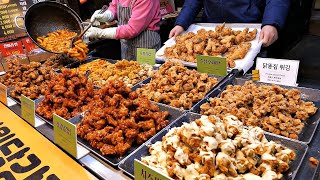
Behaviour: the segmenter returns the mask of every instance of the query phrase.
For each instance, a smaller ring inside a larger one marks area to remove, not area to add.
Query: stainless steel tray
[[[303,143],[309,144],[311,141],[319,123],[320,117],[320,110],[317,110],[316,114],[315,114],[309,118],[305,121],[305,125],[300,134],[298,140],[292,140],[295,141],[299,141]],[[315,104],[317,108],[320,108],[320,90],[313,89],[309,88],[299,87],[284,86],[280,85],[281,87],[289,89],[295,88],[301,91],[302,97],[303,100],[307,101],[311,101]],[[200,106],[205,103],[209,102],[209,98],[214,97],[219,97],[222,92],[226,87],[228,84],[227,82],[224,86],[211,92],[206,98],[202,100],[194,106],[191,110],[192,112],[196,113],[200,113]],[[248,80],[237,78],[231,80],[229,84],[236,85],[244,85],[244,83]],[[257,84],[268,84],[266,83],[254,82]],[[282,136],[284,138],[291,139],[286,137]]]
[[[150,155],[148,149],[148,145],[154,144],[154,143],[158,141],[162,141],[162,137],[166,135],[171,128],[175,127],[179,127],[183,125],[183,122],[190,122],[201,117],[201,115],[199,114],[189,112],[189,113],[185,114],[174,123],[170,125],[164,129],[156,136],[152,138],[148,141],[142,146],[129,156],[125,159],[119,164],[119,169],[131,177],[134,178],[134,159],[135,159],[141,160],[141,156],[142,157]],[[294,179],[297,172],[298,171],[301,164],[308,149],[308,146],[305,144],[290,140],[291,139],[286,139],[279,136],[275,136],[270,134],[266,134],[266,138],[269,140],[276,141],[274,142],[279,142],[283,145],[295,151],[296,155],[296,156],[295,160],[290,163],[290,168],[284,175],[282,179]]]
[[[71,64],[65,67],[68,68],[76,68],[83,64],[85,64],[93,61],[97,59],[99,59],[107,61],[113,64],[117,63],[118,61],[119,60],[106,59],[104,58],[92,57],[88,59],[80,63],[81,62],[78,62]],[[137,85],[138,87],[139,85],[139,84],[149,79],[150,78],[152,77],[150,77],[148,78],[143,80],[133,85],[131,88],[135,90]],[[159,67],[155,66],[153,66],[154,71],[155,70],[158,70]],[[96,87],[98,87],[97,85]]]
[[[113,166],[117,166],[122,160],[128,156],[138,148],[144,144],[140,145],[135,144],[131,147],[127,153],[121,157],[117,157],[112,155],[108,156],[106,155],[102,155],[102,154],[99,150],[92,148],[89,142],[79,137],[78,138],[78,142],[81,144],[90,151],[95,154],[103,160]],[[156,104],[159,106],[160,111],[168,111],[170,114],[168,118],[168,120],[171,122],[168,124],[172,124],[173,123],[183,115],[184,115],[184,112],[178,109],[170,107],[165,105],[160,104]],[[83,116],[78,116],[74,119],[76,120],[71,122],[75,124],[76,124],[80,123],[83,118]]]
[[[144,80],[132,87],[132,90],[135,91],[139,88],[142,88],[143,85],[150,83],[150,82],[152,79],[153,78],[149,78],[145,80]],[[208,76],[216,78],[218,79],[218,83],[212,88],[211,89],[206,95],[204,98],[208,95],[210,94],[210,92],[214,91],[220,83],[222,81],[226,78],[223,77],[210,75]],[[158,102],[155,103],[157,103],[169,106],[169,105]],[[183,111],[186,112],[190,111],[188,110],[190,109],[184,110],[180,109]],[[192,107],[196,105],[198,102],[197,103],[193,103]],[[177,107],[170,106],[170,107],[175,108]],[[200,99],[199,103],[201,101]],[[151,101],[154,102],[156,101]]]

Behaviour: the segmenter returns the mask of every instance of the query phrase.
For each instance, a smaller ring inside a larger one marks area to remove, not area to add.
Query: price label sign
[[[156,50],[154,49],[138,48],[137,49],[137,59],[138,63],[143,64],[147,64],[152,65],[156,64],[155,58]]]
[[[146,180],[150,179],[159,180],[171,180],[171,178],[167,177],[166,176],[159,173],[155,171],[148,166],[143,163],[140,161],[136,159],[134,161],[134,174],[135,180]]]
[[[227,67],[226,58],[222,57],[205,56],[201,55],[196,55],[197,63],[197,69],[199,72],[206,73],[214,75],[222,76],[226,76],[227,74]]]
[[[301,61],[295,60],[276,59],[266,58],[257,58],[256,66],[256,70],[259,70],[259,78],[261,82],[277,84],[282,85],[293,86],[297,86],[297,79],[299,67],[299,62]]]
[[[7,88],[4,84],[0,83],[0,102],[1,102],[6,105],[8,106],[7,95]]]
[[[22,118],[32,125],[33,126],[35,126],[35,101],[34,101],[27,97],[23,95],[21,95],[21,114]]]
[[[53,115],[54,135],[54,142],[70,154],[76,158],[78,157],[77,150],[77,141],[76,126],[63,118],[55,114]]]

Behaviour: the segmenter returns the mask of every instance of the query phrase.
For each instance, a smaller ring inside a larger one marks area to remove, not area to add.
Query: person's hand
[[[86,32],[84,36],[85,38],[96,39],[102,39],[100,38],[107,39],[115,39],[116,35],[116,27],[109,28],[103,29],[94,27],[90,27],[92,28],[89,28],[87,32]]]
[[[273,26],[269,25],[265,25],[262,29],[260,34],[259,41],[261,41],[262,39],[263,44],[262,42],[263,47],[266,47],[274,43],[278,38],[278,33],[277,29]]]
[[[113,21],[114,17],[113,13],[109,10],[105,11],[104,13],[100,14],[98,13],[102,10],[96,10],[92,16],[91,17],[90,22],[94,22],[93,23],[94,26],[98,26],[101,24],[98,22],[109,22]]]
[[[177,25],[170,31],[169,38],[175,37],[179,35],[183,32],[184,32],[184,28],[181,26]]]

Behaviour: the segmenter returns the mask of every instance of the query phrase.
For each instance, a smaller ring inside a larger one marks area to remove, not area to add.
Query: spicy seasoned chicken
[[[92,102],[88,106],[88,110],[85,114],[84,118],[81,123],[77,125],[77,132],[80,137],[90,142],[91,146],[101,151],[102,154],[107,155],[115,155],[120,156],[126,153],[131,148],[133,144],[142,144],[157,133],[159,131],[168,125],[169,121],[166,119],[169,115],[168,111],[160,112],[158,106],[147,99],[143,97],[139,97],[138,94],[125,85],[123,81],[114,80],[109,82],[95,93]]]
[[[149,146],[149,151],[150,155],[142,158],[142,162],[159,171],[175,179],[183,179],[187,180],[198,179],[204,180],[233,179],[281,179],[283,173],[288,171],[290,162],[295,159],[295,152],[278,143],[272,141],[268,141],[264,135],[263,130],[257,127],[245,127],[235,116],[227,115],[221,119],[212,115],[210,116],[204,116],[189,123],[185,123],[180,127],[173,128],[159,141]]]
[[[243,86],[238,85],[232,86],[231,85],[227,86],[226,90],[222,92],[220,97],[211,98],[210,102],[206,103],[201,106],[201,114],[207,115],[218,114],[222,116],[226,114],[231,114],[237,116],[246,126],[258,126],[267,131],[294,139],[298,139],[298,136],[304,126],[305,120],[317,112],[314,102],[306,102],[301,99],[301,92],[296,89],[286,89],[276,85],[263,85],[259,86],[251,81],[247,81]]]
[[[40,102],[36,111],[40,115],[49,120],[53,120],[53,114],[55,113],[60,116],[68,120],[69,119],[83,112],[87,109],[87,105],[93,100],[94,96],[94,84],[88,83],[87,78],[83,75],[79,74],[68,69],[63,69],[61,73],[55,76],[48,84],[48,86],[45,91],[45,96],[44,100]]]
[[[175,107],[183,109],[191,109],[192,105],[202,99],[218,82],[216,78],[210,77],[204,73],[200,73],[194,70],[190,70],[183,66],[183,64],[174,62],[167,61],[160,68],[152,77],[150,83],[146,84],[141,88],[137,89],[137,93],[146,97],[151,100],[169,105]]]
[[[230,29],[224,25],[216,26],[215,31],[210,30],[200,29],[197,33],[189,32],[185,34],[179,36],[175,38],[176,44],[172,46],[165,49],[164,56],[168,59],[177,59],[186,61],[196,63],[196,54],[211,56],[227,56],[228,67],[235,68],[235,60],[243,59],[251,47],[251,42],[247,42],[255,39],[257,34],[257,28],[249,32],[249,28],[246,28],[242,31],[237,31]]]

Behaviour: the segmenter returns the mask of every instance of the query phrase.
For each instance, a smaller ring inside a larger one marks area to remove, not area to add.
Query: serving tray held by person
[[[101,14],[99,14],[100,10],[98,10],[93,14],[91,18],[92,23],[94,20],[94,25],[98,25],[100,21],[101,22],[110,22],[114,20],[118,20],[118,27],[114,27],[105,29],[101,29],[96,27],[91,27],[85,35],[86,38],[116,39],[120,39],[121,43],[121,58],[129,60],[136,60],[136,49],[139,48],[160,49],[161,45],[161,41],[159,33],[161,16],[160,11],[160,0],[112,0],[108,9],[108,10]]]
[[[262,23],[262,28],[261,33],[259,39],[263,41],[263,46],[266,47],[270,45],[275,42],[278,38],[278,31],[284,27],[285,22],[288,12],[290,4],[290,0],[219,0],[221,1],[213,0],[186,0],[180,13],[176,21],[175,26],[171,31],[169,37],[174,37],[179,35],[190,26],[197,15],[202,8],[204,8],[204,11],[202,19],[203,23],[224,23],[222,22],[231,23]]]

